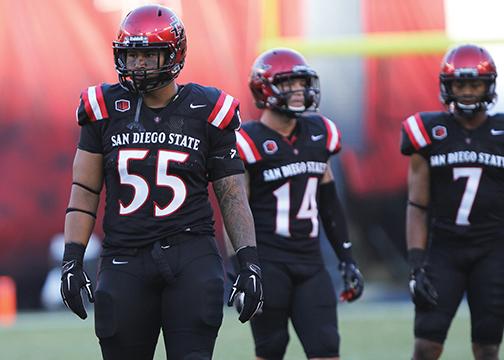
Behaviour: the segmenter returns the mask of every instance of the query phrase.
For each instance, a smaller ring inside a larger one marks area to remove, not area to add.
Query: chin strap
[[[474,117],[475,114],[482,111],[486,111],[489,105],[485,102],[480,102],[472,104],[463,104],[459,102],[454,102],[453,105],[454,108],[457,113],[466,118],[470,118]]]

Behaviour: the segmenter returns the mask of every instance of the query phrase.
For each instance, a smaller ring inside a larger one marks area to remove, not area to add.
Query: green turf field
[[[85,322],[68,312],[64,311],[55,313],[20,313],[16,325],[10,328],[0,328],[0,360],[61,360],[65,359],[78,360],[100,359],[99,347],[93,331],[93,321],[89,317]],[[378,360],[409,359],[412,340],[412,307],[408,302],[385,303],[376,303],[363,302],[349,305],[345,304],[340,306],[340,324],[342,339],[341,355],[343,360]],[[254,359],[250,328],[239,323],[234,311],[226,309],[223,327],[221,328],[214,355],[215,360],[229,360]],[[460,309],[450,331],[442,359],[447,360],[458,360],[471,359],[469,340],[469,327],[467,305],[463,304]],[[285,360],[306,359],[302,350],[291,328],[291,339]],[[155,359],[164,359],[162,347],[158,346]]]

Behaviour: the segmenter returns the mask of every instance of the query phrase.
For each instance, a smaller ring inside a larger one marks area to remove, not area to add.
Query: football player
[[[184,66],[186,51],[186,36],[183,23],[172,10],[156,5],[136,8],[124,18],[113,46],[115,65],[120,83],[91,86],[82,92],[77,114],[81,135],[73,166],[73,182],[65,222],[65,247],[61,284],[63,302],[82,319],[87,317],[81,296],[81,289],[95,304],[95,326],[104,359],[152,359],[160,332],[162,328],[167,357],[171,359],[211,359],[216,338],[223,316],[223,279],[222,262],[215,245],[211,205],[208,198],[207,185],[212,182],[226,226],[240,262],[239,282],[234,285],[235,292],[243,295],[245,307],[240,315],[241,322],[249,320],[262,306],[261,271],[259,267],[252,218],[245,191],[242,161],[237,153],[235,132],[240,125],[238,100],[218,89],[193,83],[178,84],[174,81]],[[94,224],[103,181],[106,187],[106,204],[104,222],[105,235],[96,291],[92,291],[90,279],[82,268],[83,255]]]
[[[447,112],[417,113],[407,118],[402,125],[402,153],[411,156],[409,169],[407,219],[407,245],[411,269],[409,286],[415,307],[414,343],[414,359],[439,359],[448,330],[462,298],[466,295],[471,315],[471,330],[472,348],[475,359],[497,359],[504,326],[504,231],[504,118],[502,114],[490,115],[486,112],[496,98],[495,88],[497,73],[495,63],[486,49],[473,45],[461,45],[447,52],[443,60],[439,77],[441,99],[447,108]]]
[[[337,194],[330,167],[329,158],[341,150],[341,137],[335,123],[317,112],[320,98],[319,80],[317,74],[306,62],[302,55],[290,49],[274,49],[259,55],[252,67],[249,85],[258,108],[263,110],[259,121],[246,123],[237,134],[238,151],[245,163],[248,185],[250,206],[253,214],[260,261],[264,276],[265,303],[262,314],[254,317],[251,321],[257,359],[283,359],[289,339],[288,323],[290,319],[309,359],[338,359],[340,338],[337,325],[336,298],[330,277],[323,264],[319,238],[319,214],[329,240],[339,259],[345,288],[340,297],[343,301],[354,301],[361,296],[363,289],[363,279],[353,258],[343,211]]]

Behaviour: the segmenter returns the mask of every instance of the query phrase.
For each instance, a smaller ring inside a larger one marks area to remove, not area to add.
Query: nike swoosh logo
[[[491,129],[491,135],[504,135],[504,130]]]
[[[409,283],[409,288],[411,293],[414,293],[415,292],[416,282],[415,280],[410,280]]]
[[[343,245],[343,248],[347,249],[352,247],[352,243],[350,242],[343,242],[342,247]]]
[[[65,271],[67,272],[74,268],[75,264],[75,261],[71,261],[69,262],[65,262],[63,266],[64,270]]]
[[[195,109],[204,107],[208,106],[205,104],[196,104],[196,105],[192,103],[191,102],[190,107],[191,109]]]
[[[114,258],[112,261],[112,264],[117,265],[119,265],[128,264],[128,261],[119,261]]]
[[[256,291],[256,279],[254,275],[250,275],[249,278],[251,278],[253,282],[254,290],[255,293]]]
[[[67,277],[67,282],[68,290],[70,291],[71,280],[70,280],[72,276],[75,276],[71,273],[69,273]]]
[[[311,135],[311,140],[313,141],[317,141],[321,140],[324,136],[324,134],[321,134],[317,135]]]

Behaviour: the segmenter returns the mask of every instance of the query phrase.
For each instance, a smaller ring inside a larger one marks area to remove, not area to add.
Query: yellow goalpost
[[[308,56],[312,55],[319,56],[329,55],[334,56],[390,56],[423,54],[424,55],[444,53],[449,46],[462,43],[475,43],[480,45],[491,44],[504,44],[504,39],[497,40],[467,39],[450,39],[444,31],[415,31],[393,32],[382,32],[366,33],[320,40],[291,37],[284,37],[280,36],[279,10],[280,0],[262,0],[262,36],[259,46],[259,52],[270,48],[279,47],[287,47],[295,49]]]

